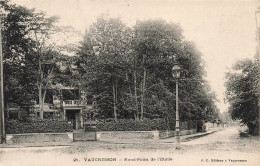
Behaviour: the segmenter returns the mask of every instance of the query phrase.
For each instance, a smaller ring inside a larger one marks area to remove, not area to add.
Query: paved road
[[[68,165],[72,166],[77,165],[155,165],[170,165],[174,166],[183,165],[233,165],[258,166],[260,162],[260,143],[258,137],[240,137],[239,132],[237,127],[233,127],[187,142],[182,142],[182,150],[175,150],[175,147],[174,143],[137,143],[118,144],[104,143],[100,144],[96,142],[88,142],[84,145],[68,147],[52,147],[16,148],[0,149],[0,166],[14,166],[12,165],[37,166],[46,165],[51,166]]]

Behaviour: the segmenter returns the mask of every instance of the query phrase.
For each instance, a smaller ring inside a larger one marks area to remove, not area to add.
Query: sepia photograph
[[[0,166],[95,166],[99,165],[110,166],[115,165],[132,166],[260,166],[260,0],[0,0]]]

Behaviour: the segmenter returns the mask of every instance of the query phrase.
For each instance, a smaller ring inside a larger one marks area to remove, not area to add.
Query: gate
[[[85,118],[83,123],[84,127],[84,131],[81,131],[73,133],[73,141],[95,141],[97,140],[96,135],[96,123],[95,119],[91,118],[89,117],[91,116],[86,116],[86,118]]]

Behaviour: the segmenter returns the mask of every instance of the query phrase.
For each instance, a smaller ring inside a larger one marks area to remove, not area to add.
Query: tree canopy
[[[226,75],[226,100],[230,103],[229,112],[233,120],[234,119],[238,119],[242,120],[242,123],[246,124],[249,128],[249,132],[252,134],[258,134],[258,103],[259,91],[257,87],[258,81],[258,65],[257,61],[246,59],[245,60],[241,60],[237,62],[233,67],[233,71],[228,72]]]
[[[175,115],[175,81],[172,76],[171,70],[173,65],[177,63],[182,67],[181,76],[179,83],[180,115],[181,121],[215,121],[219,115],[219,111],[215,104],[216,98],[205,78],[204,63],[202,59],[202,55],[193,43],[184,39],[182,29],[178,24],[170,23],[160,19],[155,20],[137,21],[135,26],[129,27],[119,18],[112,18],[107,15],[100,16],[86,31],[78,49],[75,54],[75,45],[65,45],[57,40],[62,38],[64,34],[68,34],[71,28],[57,26],[58,17],[48,17],[45,13],[19,6],[12,5],[7,1],[1,2],[6,15],[3,21],[4,63],[5,77],[5,93],[6,103],[15,102],[20,105],[26,101],[28,105],[32,99],[38,98],[41,116],[47,90],[53,85],[61,83],[66,86],[72,86],[82,88],[88,95],[88,100],[93,102],[95,115],[99,118],[133,118],[138,121],[147,118],[164,118],[171,122]]]
[[[128,28],[119,18],[112,18],[103,15],[87,30],[78,53],[78,59],[76,63],[78,69],[84,85],[88,92],[93,95],[96,106],[97,116],[101,117],[126,118],[134,118],[139,121],[145,118],[157,118],[174,117],[175,109],[175,80],[172,78],[171,69],[175,63],[179,63],[182,67],[182,77],[180,81],[180,98],[181,118],[186,121],[191,120],[208,120],[217,119],[218,115],[218,110],[215,104],[216,98],[214,93],[210,90],[209,85],[205,80],[205,73],[201,54],[193,43],[185,40],[182,34],[182,30],[179,25],[161,20],[156,20],[138,21],[133,28]]]
[[[50,17],[46,17],[46,13],[33,9],[29,9],[25,7],[10,4],[9,1],[1,1],[1,6],[5,14],[2,21],[3,25],[3,46],[4,80],[5,100],[5,104],[8,108],[8,103],[15,103],[21,106],[28,106],[33,104],[31,100],[37,100],[37,97],[41,105],[44,103],[46,91],[48,89],[54,84],[62,80],[55,78],[65,73],[61,71],[59,64],[70,59],[64,52],[64,46],[56,42],[55,36],[62,33],[67,29],[56,25],[59,18],[54,16]],[[42,116],[42,109],[40,105],[41,118]],[[63,43],[67,43],[64,40]],[[60,38],[62,38],[61,34]]]

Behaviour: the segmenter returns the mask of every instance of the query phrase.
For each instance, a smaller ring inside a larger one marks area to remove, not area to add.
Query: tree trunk
[[[130,96],[131,103],[135,103],[136,104],[137,103],[136,99],[137,99],[136,95],[133,95],[132,92],[131,87],[131,83],[129,81],[128,75],[126,72],[126,79],[128,83],[128,85]],[[137,113],[136,115],[137,110],[134,114],[134,119],[137,120]],[[138,108],[138,106],[135,107]]]
[[[38,52],[38,68],[39,66],[38,71],[39,76],[37,81],[38,89],[38,95],[39,105],[39,109],[40,119],[43,119],[43,108],[42,93],[42,83],[43,77],[42,66],[39,54]]]
[[[46,88],[42,94],[43,89],[42,91],[42,86],[40,86],[39,91],[39,106],[40,118],[43,119],[43,111],[44,113],[43,109],[45,101],[46,92]]]
[[[139,121],[139,111],[138,106],[137,91],[137,85],[136,81],[137,83],[136,79],[137,81],[136,74],[136,70],[134,73],[134,93],[135,103],[136,111],[135,120]]]
[[[131,84],[129,81],[128,74],[126,72],[126,80],[128,84],[129,91],[131,99],[132,99],[132,95]]]
[[[38,87],[38,94],[39,106],[39,110],[40,118],[43,119],[43,101],[42,98],[43,100],[42,95],[43,97],[42,92],[42,87],[40,84]]]
[[[117,120],[117,87],[114,83],[113,85],[113,97],[114,109],[113,107],[114,111],[114,118],[116,122]]]
[[[43,119],[43,108],[45,101],[46,91],[48,90],[44,89],[43,91],[43,81],[42,83],[43,79],[43,73],[40,61],[39,64],[39,69],[40,79],[38,81],[38,94],[39,92],[38,96],[39,102],[39,107],[40,119]]]
[[[5,102],[6,112],[6,118],[9,119],[9,113],[10,115],[9,106],[9,102],[7,101]]]
[[[142,89],[141,96],[141,102],[140,107],[141,105],[141,111],[140,120],[143,120],[144,108],[144,100],[145,92],[146,78],[146,71],[144,68],[143,79],[141,86],[141,91]]]
[[[62,117],[61,118],[65,120],[65,116],[63,106],[62,92],[61,88],[60,90],[59,88],[58,93],[60,104],[60,115],[62,115]]]

